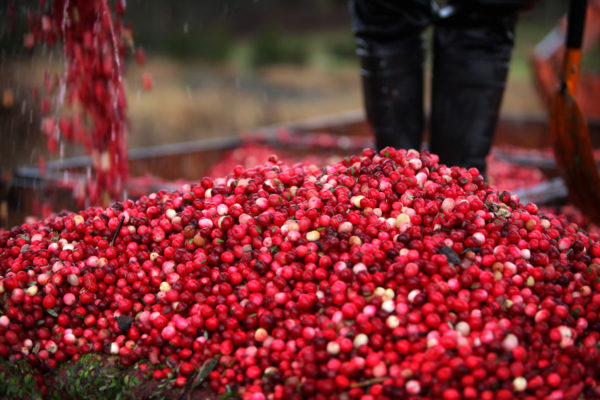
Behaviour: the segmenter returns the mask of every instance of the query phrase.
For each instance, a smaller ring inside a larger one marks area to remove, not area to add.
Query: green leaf
[[[57,312],[53,309],[47,309],[48,314],[49,314],[54,317],[58,317],[58,316]]]
[[[22,253],[24,253],[29,250],[30,245],[28,244],[27,244],[23,246],[20,251]]]
[[[249,315],[250,318],[258,316],[257,315],[257,313],[254,313]]]
[[[217,357],[214,357],[203,365],[199,371],[198,376],[196,377],[192,383],[192,389],[196,387],[202,383],[214,369],[217,365],[219,358],[219,356],[215,356]]]
[[[460,258],[456,252],[451,248],[447,246],[445,246],[440,249],[439,253],[445,255],[446,257],[448,262],[453,265],[459,265],[461,261]]]
[[[580,308],[578,307],[574,309],[571,311],[571,315],[575,318],[578,318],[580,313]]]

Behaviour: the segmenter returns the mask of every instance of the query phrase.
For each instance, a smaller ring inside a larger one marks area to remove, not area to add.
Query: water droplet
[[[189,26],[187,22],[185,22],[183,26],[183,31],[184,33],[188,33],[189,30]]]

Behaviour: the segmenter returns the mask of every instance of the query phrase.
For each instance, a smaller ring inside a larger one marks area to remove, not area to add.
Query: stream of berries
[[[41,2],[42,10],[38,12],[29,12],[27,18],[31,32],[24,36],[24,46],[31,50],[37,45],[54,46],[61,43],[65,61],[65,74],[45,74],[43,91],[34,88],[34,98],[39,99],[43,118],[42,131],[47,140],[48,149],[52,154],[61,153],[65,142],[79,144],[92,159],[92,166],[85,181],[80,182],[78,197],[87,199],[87,204],[108,204],[110,199],[121,198],[128,176],[127,152],[126,101],[122,75],[123,63],[128,54],[135,54],[137,63],[144,64],[145,58],[143,50],[134,48],[132,30],[122,22],[121,17],[125,10],[125,0],[117,0],[114,4],[114,14],[118,17],[113,19],[113,7],[109,7],[107,0],[55,0]],[[45,165],[43,158],[39,164]]]

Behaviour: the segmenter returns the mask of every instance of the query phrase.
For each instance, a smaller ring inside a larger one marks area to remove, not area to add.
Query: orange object
[[[567,91],[573,96],[576,96],[578,83],[579,83],[581,59],[581,49],[568,48],[565,54],[564,64],[562,71],[561,71],[564,75],[560,81],[565,83],[567,87]]]
[[[532,55],[532,61],[535,79],[539,93],[548,107],[555,93],[561,79],[560,72],[565,55],[566,17],[563,17],[559,23],[535,48]],[[590,118],[600,119],[600,76],[597,71],[584,71],[578,80],[579,83],[572,93],[577,93],[575,97],[584,114]],[[585,54],[588,50],[595,48],[600,41],[600,0],[589,0],[586,12],[586,24],[584,32],[582,52]]]
[[[5,109],[9,109],[13,107],[14,105],[14,92],[10,89],[5,89],[2,94],[2,104]]]
[[[566,50],[560,76],[560,87],[550,103],[550,118],[549,122],[555,156],[574,203],[581,207],[596,222],[600,221],[600,177],[594,159],[586,120],[575,98],[580,73],[581,47],[586,15],[586,0],[571,0],[568,19],[566,43]]]

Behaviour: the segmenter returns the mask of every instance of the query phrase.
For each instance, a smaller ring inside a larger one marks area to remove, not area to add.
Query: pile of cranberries
[[[0,355],[12,362],[25,358],[42,374],[91,352],[117,356],[123,366],[137,366],[158,380],[174,375],[173,385],[187,387],[198,369],[209,364],[211,369],[203,384],[219,395],[231,388],[244,399],[384,399],[417,397],[452,399],[572,399],[600,397],[600,359],[597,348],[600,335],[600,244],[565,219],[541,215],[534,204],[522,205],[517,197],[487,185],[477,170],[441,165],[437,156],[426,152],[386,149],[378,153],[370,149],[321,169],[301,164],[289,167],[274,158],[257,168],[236,167],[224,178],[206,178],[177,192],[159,192],[104,208],[89,208],[78,213],[67,213],[0,233]]]

